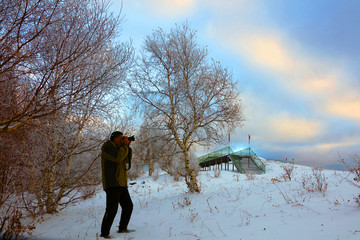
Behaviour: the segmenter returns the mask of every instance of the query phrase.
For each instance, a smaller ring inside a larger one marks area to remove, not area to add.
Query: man
[[[133,231],[127,229],[128,224],[133,210],[133,204],[129,194],[127,180],[127,170],[126,165],[131,163],[132,154],[132,150],[130,147],[131,141],[120,132],[116,131],[111,134],[110,140],[106,141],[101,148],[102,178],[103,188],[106,193],[106,210],[101,227],[101,237],[110,238],[110,229],[118,209],[118,205],[119,203],[122,209],[118,232],[121,233],[127,233]]]

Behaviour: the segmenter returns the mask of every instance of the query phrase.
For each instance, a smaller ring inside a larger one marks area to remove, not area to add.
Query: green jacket
[[[124,144],[120,148],[112,141],[108,140],[108,141],[104,143],[101,149],[101,157],[102,177],[103,189],[105,190],[112,187],[127,187],[128,185],[127,180],[128,182],[126,164],[130,162],[132,157],[132,149]]]

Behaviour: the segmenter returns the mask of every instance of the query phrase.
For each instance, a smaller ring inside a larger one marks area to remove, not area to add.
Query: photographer
[[[104,143],[101,149],[101,158],[102,178],[103,188],[106,193],[106,210],[101,227],[101,237],[109,238],[110,229],[118,209],[118,205],[119,203],[122,209],[118,232],[119,233],[126,233],[134,231],[127,228],[133,209],[133,204],[128,191],[128,184],[127,171],[131,167],[132,149],[130,148],[131,140],[133,141],[135,137],[125,137],[121,132],[117,131],[112,133],[110,139]],[[125,167],[129,164],[129,168]]]

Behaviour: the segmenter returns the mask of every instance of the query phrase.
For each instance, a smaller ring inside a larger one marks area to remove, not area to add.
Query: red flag
[[[229,144],[230,142],[230,132],[228,137],[229,139]]]
[[[249,144],[250,146],[250,141],[251,137],[249,133]]]

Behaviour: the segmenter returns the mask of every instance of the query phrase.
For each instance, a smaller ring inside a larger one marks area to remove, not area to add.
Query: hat
[[[111,142],[112,141],[117,137],[121,135],[123,135],[123,133],[119,131],[116,131],[112,133],[110,137]]]

